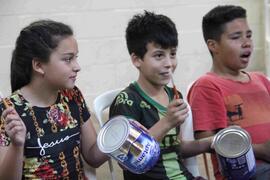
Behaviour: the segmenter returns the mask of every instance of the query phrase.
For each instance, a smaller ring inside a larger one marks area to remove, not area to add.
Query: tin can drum
[[[152,168],[156,163],[159,157],[160,151],[159,145],[157,141],[153,139],[150,135],[135,124],[132,120],[127,118],[124,116],[116,116],[109,120],[101,129],[98,135],[97,140],[97,144],[100,150],[116,160],[128,170],[134,173],[139,174],[144,173]]]
[[[255,173],[256,168],[256,164],[250,137],[247,131],[237,126],[232,126],[219,131],[215,136],[213,142],[213,146],[216,152],[220,170],[223,176],[227,177],[227,179],[232,180],[246,180],[251,178]]]

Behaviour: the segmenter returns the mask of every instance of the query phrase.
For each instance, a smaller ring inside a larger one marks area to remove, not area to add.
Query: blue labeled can
[[[219,165],[219,168],[223,176],[227,177],[227,179],[232,180],[246,180],[250,178],[255,175],[256,167],[256,163],[251,143],[251,139],[247,131],[237,126],[232,126],[219,131],[215,136],[213,142],[213,146],[216,152],[217,157]]]
[[[159,158],[160,150],[159,143],[152,137],[150,135],[135,124],[132,119],[129,119],[124,116],[116,116],[111,119],[103,126],[98,134],[97,140],[97,144],[101,152],[108,154],[111,157],[116,160],[128,170],[136,174],[144,173],[152,168],[156,163]]]

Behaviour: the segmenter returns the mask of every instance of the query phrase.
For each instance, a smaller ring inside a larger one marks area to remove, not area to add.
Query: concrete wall
[[[251,70],[266,71],[264,55],[266,48],[264,38],[265,27],[264,27],[263,0],[45,0],[0,0],[0,53],[1,57],[0,74],[0,90],[5,95],[10,95],[9,70],[11,55],[15,42],[20,30],[31,22],[38,19],[47,18],[67,23],[73,27],[79,46],[79,59],[82,69],[78,77],[77,85],[82,91],[91,109],[93,100],[98,94],[107,90],[127,86],[130,81],[136,80],[137,76],[137,71],[132,65],[127,51],[124,36],[125,29],[128,21],[135,13],[144,11],[144,9],[167,15],[176,23],[179,33],[178,66],[174,76],[176,85],[185,96],[187,85],[210,69],[211,63],[211,58],[203,41],[201,29],[201,21],[204,14],[213,7],[219,4],[229,4],[240,5],[247,9],[249,24],[253,31],[253,36],[255,47],[251,62],[248,69]],[[105,176],[100,173],[101,180]]]
[[[265,3],[264,8],[264,20],[265,28],[264,26],[265,32],[265,61],[266,73],[270,78],[270,0],[264,0]]]
[[[0,0],[0,53],[1,57],[0,76],[0,90],[7,96],[10,91],[9,76],[10,72],[9,68],[11,53],[20,30],[31,22],[38,19],[47,18],[65,22],[73,27],[79,46],[79,61],[82,67],[77,83],[81,89],[90,107],[92,107],[93,99],[99,94],[110,89],[127,86],[130,81],[136,80],[137,74],[136,70],[132,65],[126,47],[124,36],[125,29],[128,21],[134,13],[141,12],[145,9],[164,14],[168,16],[176,23],[179,34],[178,60],[179,64],[174,76],[177,87],[185,94],[187,85],[210,68],[211,59],[205,44],[204,45],[201,29],[201,20],[203,15],[210,9],[218,4],[230,4],[241,5],[247,9],[249,22],[254,34],[255,49],[249,69],[254,70],[265,71],[264,55],[263,0],[198,0],[194,1],[188,0],[88,0],[23,0]]]

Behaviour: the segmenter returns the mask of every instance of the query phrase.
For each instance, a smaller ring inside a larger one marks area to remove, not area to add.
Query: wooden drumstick
[[[179,99],[179,97],[180,99],[179,94],[175,85],[172,75],[171,74],[171,79],[173,87],[173,91],[176,99]]]
[[[5,107],[7,109],[9,106],[5,99],[3,98],[2,100]]]

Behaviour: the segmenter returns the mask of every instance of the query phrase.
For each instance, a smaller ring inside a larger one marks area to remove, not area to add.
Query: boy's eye
[[[159,59],[163,57],[163,54],[162,53],[158,53],[153,56],[158,59]]]
[[[238,39],[239,39],[240,36],[232,36],[231,39],[235,39],[233,40]]]
[[[172,52],[171,54],[171,58],[172,56],[173,58],[176,57],[176,52]]]

